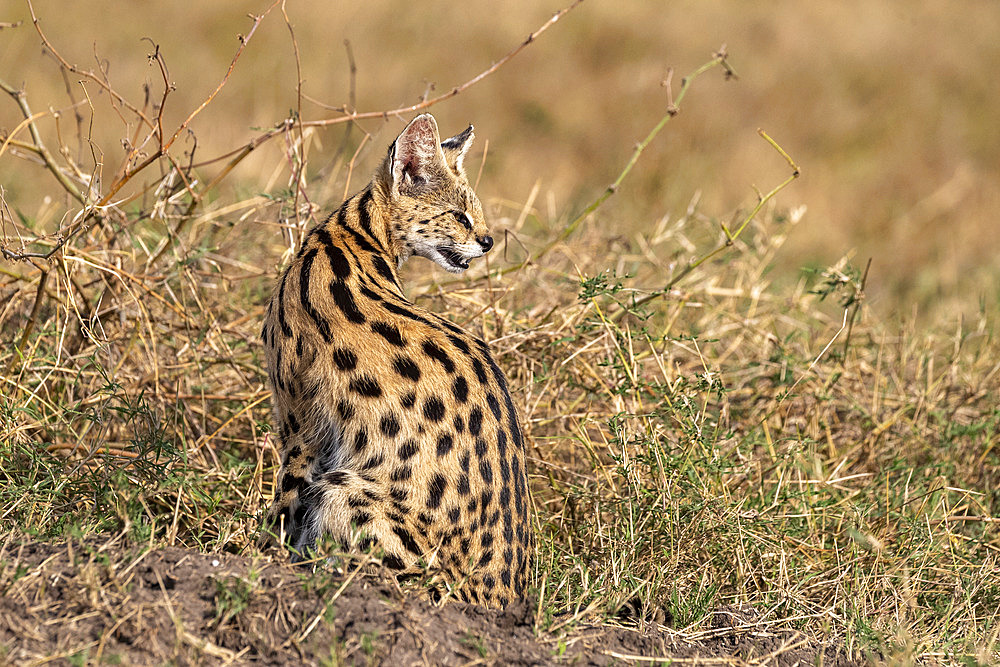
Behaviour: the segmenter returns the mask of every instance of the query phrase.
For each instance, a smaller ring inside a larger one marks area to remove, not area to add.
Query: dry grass
[[[456,281],[415,260],[405,268],[411,297],[490,340],[511,380],[527,429],[541,548],[537,576],[539,630],[558,634],[593,613],[666,621],[692,636],[713,631],[708,620],[720,605],[751,606],[755,625],[791,625],[887,661],[992,661],[1000,659],[1000,450],[1000,360],[995,303],[985,300],[978,313],[935,328],[916,327],[918,315],[883,321],[867,312],[865,277],[848,262],[799,278],[779,269],[786,243],[804,228],[803,210],[769,200],[728,208],[695,198],[672,214],[651,218],[649,203],[622,204],[620,193],[584,218],[535,187],[521,199],[492,197],[491,218],[504,242],[470,274]],[[211,155],[235,151],[219,161],[192,165],[192,137],[230,126],[222,103],[242,74],[242,59],[219,95],[192,118],[202,98],[177,108],[155,55],[150,99],[108,106],[103,73],[73,72],[101,102],[77,100],[83,122],[55,121],[51,100],[20,96],[22,88],[0,75],[21,118],[8,127],[0,157],[2,174],[29,169],[35,183],[5,182],[0,273],[0,500],[3,522],[42,536],[121,532],[134,541],[248,552],[276,473],[258,334],[263,305],[279,266],[323,207],[359,184],[383,142],[366,124],[350,123],[336,136],[304,125],[317,114],[290,115],[259,150],[229,136]],[[702,117],[730,104],[715,85],[724,78],[716,68],[694,81],[681,115]],[[625,186],[658,174],[659,142],[691,140],[673,122],[641,155]],[[284,57],[295,59],[279,4],[253,33],[243,23],[243,58],[252,56],[258,38],[284,30]],[[788,163],[752,132],[774,172],[742,172],[742,187],[765,177],[765,190],[789,177]],[[613,136],[622,149],[601,174],[607,184],[624,168],[633,146]],[[483,184],[504,177],[491,167],[504,137],[495,134],[482,169]],[[505,68],[455,101],[509,76]],[[490,52],[492,60],[521,42],[519,35]],[[648,225],[625,222],[645,209]],[[286,90],[285,106],[300,107]]]

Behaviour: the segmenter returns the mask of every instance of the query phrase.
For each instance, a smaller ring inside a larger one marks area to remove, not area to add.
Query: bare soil
[[[692,638],[653,622],[613,625],[597,622],[575,623],[554,632],[536,631],[536,605],[521,600],[501,612],[459,602],[437,603],[402,591],[395,583],[366,574],[355,577],[318,573],[286,563],[255,560],[231,554],[207,554],[180,548],[148,548],[82,540],[47,543],[8,538],[0,553],[0,664],[270,664],[585,665],[644,664],[674,661],[689,664],[858,665],[840,647],[823,644],[800,633],[755,622],[752,613],[730,609],[716,611],[712,628]]]

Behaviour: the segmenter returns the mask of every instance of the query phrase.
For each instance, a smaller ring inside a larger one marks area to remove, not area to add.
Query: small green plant
[[[366,632],[361,634],[360,638],[360,642],[362,649],[367,656],[372,657],[375,655],[377,647],[378,632],[373,631],[371,632]]]
[[[246,578],[235,576],[226,576],[215,579],[215,614],[213,622],[216,626],[222,626],[228,623],[250,606],[257,583],[257,574],[251,570],[250,576]]]
[[[489,651],[483,639],[477,635],[471,633],[467,633],[462,637],[461,642],[467,646],[474,649],[483,660],[489,656]]]

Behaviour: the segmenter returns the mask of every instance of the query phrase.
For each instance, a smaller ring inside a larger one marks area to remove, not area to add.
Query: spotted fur
[[[441,143],[434,117],[424,114],[414,119],[394,142],[370,184],[309,233],[299,253],[278,282],[268,307],[262,333],[272,391],[274,424],[281,443],[281,466],[269,523],[297,553],[305,553],[324,532],[347,544],[360,533],[364,545],[376,543],[385,553],[384,562],[405,572],[427,566],[440,573],[464,600],[500,607],[525,593],[534,549],[522,432],[504,375],[485,342],[450,322],[406,300],[396,270],[411,254],[430,258],[448,271],[459,272],[492,247],[481,206],[462,167],[473,138],[473,127]]]

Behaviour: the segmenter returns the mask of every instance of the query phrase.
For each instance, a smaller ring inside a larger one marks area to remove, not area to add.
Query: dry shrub
[[[790,624],[847,643],[848,648],[900,656],[991,655],[997,644],[1000,457],[998,451],[1000,370],[991,312],[946,334],[878,323],[865,316],[864,277],[847,262],[779,289],[769,273],[783,244],[803,221],[806,210],[778,207],[772,196],[798,173],[786,155],[793,175],[746,208],[721,216],[691,205],[625,236],[600,206],[614,186],[578,215],[541,210],[534,193],[524,203],[491,202],[498,248],[458,281],[415,261],[405,268],[411,298],[486,337],[507,371],[525,422],[541,545],[536,578],[539,628],[556,633],[592,612],[667,621],[695,636],[713,632],[716,609],[755,607],[747,628]],[[273,488],[276,454],[270,438],[258,332],[272,280],[327,202],[344,194],[373,143],[351,110],[312,124],[296,113],[216,161],[198,162],[186,126],[196,113],[210,113],[214,94],[171,131],[161,123],[170,83],[138,104],[112,90],[104,74],[73,67],[46,41],[65,74],[84,77],[115,102],[116,114],[94,115],[94,123],[122,123],[123,149],[92,147],[85,124],[76,124],[78,152],[50,111],[37,115],[20,89],[3,84],[25,121],[4,136],[3,160],[21,159],[63,188],[28,216],[26,202],[3,202],[0,328],[0,444],[3,518],[43,537],[71,532],[120,531],[134,539],[209,549],[252,550],[258,518]],[[216,200],[217,189],[251,151],[272,138],[282,141],[273,181],[259,194]],[[319,174],[306,170],[321,127],[346,118],[336,155]],[[248,30],[222,83],[233,76],[262,16]],[[658,125],[625,166],[618,185],[662,126]],[[149,58],[166,67],[155,45]]]

